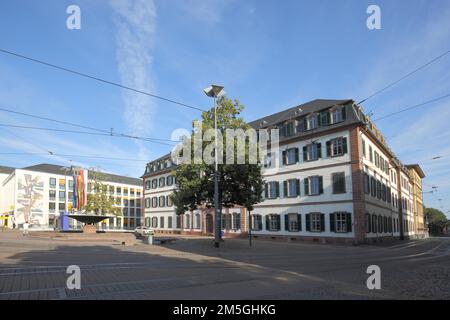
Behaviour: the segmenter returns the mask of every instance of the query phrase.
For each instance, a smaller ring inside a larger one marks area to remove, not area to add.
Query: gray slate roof
[[[305,116],[309,114],[309,113],[318,112],[336,105],[343,105],[348,104],[353,102],[353,99],[341,100],[335,100],[317,99],[300,105],[284,110],[250,122],[249,125],[255,128],[260,128],[260,124],[265,121],[264,127],[269,126],[297,117]]]
[[[57,174],[59,175],[64,174],[64,166],[51,164],[47,164],[43,163],[44,164],[40,164],[22,168],[22,169],[27,170],[33,171],[42,172],[53,174]],[[102,173],[105,177],[106,181],[111,182],[126,184],[138,186],[142,186],[143,184],[142,180],[138,178],[127,177],[108,173]],[[88,179],[89,177],[89,171],[88,172]]]
[[[0,166],[0,173],[5,174],[12,174],[10,173],[14,172],[15,168],[6,166]]]

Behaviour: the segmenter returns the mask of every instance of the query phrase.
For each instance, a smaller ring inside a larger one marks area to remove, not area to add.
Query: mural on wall
[[[21,224],[27,221],[33,225],[39,225],[39,226],[47,224],[44,218],[43,206],[44,190],[44,182],[40,176],[33,176],[30,174],[24,174],[18,177],[18,187],[16,217],[16,223]]]

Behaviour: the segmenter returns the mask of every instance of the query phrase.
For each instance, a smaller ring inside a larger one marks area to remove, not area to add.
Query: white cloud
[[[121,0],[112,0],[111,4],[115,14],[115,23],[117,27],[116,42],[116,52],[118,68],[123,85],[152,93],[155,92],[155,82],[152,73],[152,68],[153,58],[151,54],[154,42],[156,23],[156,9],[153,0],[135,0],[131,1]],[[156,108],[155,101],[149,97],[135,92],[124,91],[123,94],[124,105],[123,118],[130,132],[135,135],[147,135],[152,133],[152,121]],[[143,157],[149,158],[148,152],[142,143],[136,142],[139,148],[139,154]]]

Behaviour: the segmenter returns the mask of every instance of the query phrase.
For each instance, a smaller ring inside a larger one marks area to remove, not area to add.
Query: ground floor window
[[[294,213],[290,213],[285,215],[285,230],[287,231],[294,232],[301,231],[301,218],[300,214]]]
[[[320,232],[325,230],[324,215],[325,214],[319,213],[311,213],[306,215],[306,221],[307,231],[316,232]]]
[[[157,228],[158,226],[158,222],[157,217],[153,217],[152,220],[152,226],[153,228]]]
[[[182,227],[182,217],[181,215],[177,215],[176,218],[176,228],[179,229]]]
[[[222,229],[226,230],[230,230],[232,227],[232,218],[231,214],[222,214]]]
[[[251,216],[251,224],[252,230],[257,231],[263,230],[262,229],[262,216],[257,214],[255,214]]]
[[[240,213],[236,213],[236,212],[232,214],[232,229],[235,230],[239,230],[241,227],[241,217]]]
[[[201,215],[198,213],[196,213],[195,216],[195,229],[201,229]]]
[[[160,217],[160,228],[164,228],[164,223],[165,225],[164,221],[165,223],[164,219],[165,221],[164,217]]]
[[[185,214],[185,228],[187,229],[191,229],[191,219],[190,214]]]
[[[168,218],[168,228],[171,229],[173,228],[173,219],[170,215]]]
[[[331,231],[337,232],[338,233],[342,233],[351,232],[351,214],[347,212],[337,212],[330,214],[330,221]]]
[[[271,214],[266,216],[266,230],[269,231],[279,231],[280,229],[280,215],[276,214]]]

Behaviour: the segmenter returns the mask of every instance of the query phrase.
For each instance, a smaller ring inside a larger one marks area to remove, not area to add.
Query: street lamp
[[[205,89],[204,88],[204,92],[208,97],[212,97],[214,101],[214,117],[215,139],[215,161],[214,184],[214,197],[215,219],[215,227],[214,246],[218,248],[220,243],[221,237],[221,213],[219,210],[219,202],[218,169],[218,148],[217,125],[217,112],[216,99],[225,93],[222,86],[216,85],[212,85]]]

